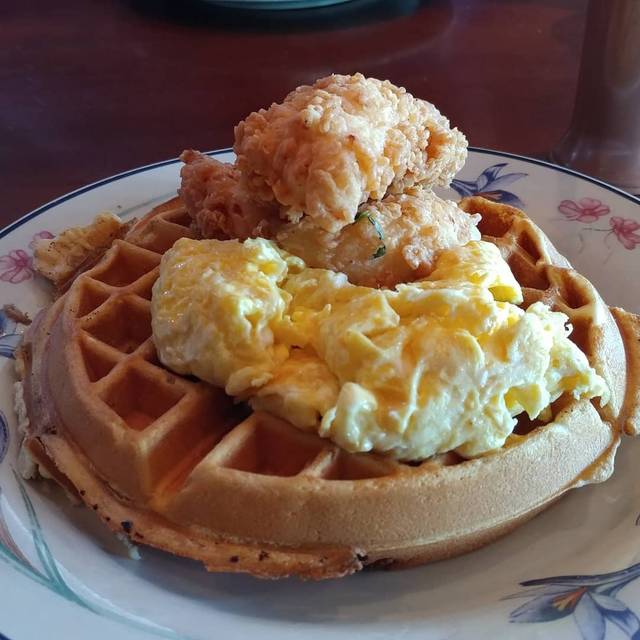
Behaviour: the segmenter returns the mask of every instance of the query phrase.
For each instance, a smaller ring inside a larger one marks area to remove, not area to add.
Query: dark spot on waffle
[[[121,522],[121,526],[124,531],[128,534],[132,531],[133,527],[133,523],[130,521],[126,520]]]
[[[81,496],[85,496],[86,492],[85,490],[80,490],[79,493]]]
[[[134,534],[137,538],[142,539],[144,539],[144,535],[141,533],[137,531],[135,531]]]
[[[229,558],[229,561],[232,563],[238,563],[239,561],[239,556],[235,555]]]
[[[108,516],[106,516],[105,519],[106,522],[108,522],[112,519]]]
[[[322,556],[319,558],[319,562],[322,564],[323,564],[327,561],[327,557],[326,556]]]
[[[261,550],[259,554],[258,559],[260,561],[262,561],[268,558],[269,558],[269,553],[263,550]]]
[[[362,562],[366,562],[368,559],[368,554],[363,554],[357,553],[356,556],[358,560]]]
[[[93,504],[92,507],[92,509],[96,511],[98,510],[98,506],[97,504]]]
[[[367,569],[372,568],[370,569],[379,568],[377,569],[383,568],[387,568],[391,566],[395,563],[394,559],[390,558],[381,558],[366,566]]]

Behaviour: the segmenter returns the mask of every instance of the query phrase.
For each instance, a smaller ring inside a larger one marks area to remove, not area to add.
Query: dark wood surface
[[[216,9],[186,0],[127,1],[123,0],[3,0],[0,10],[0,182],[2,191],[1,226],[62,193],[119,171],[176,156],[185,146],[207,150],[232,145],[233,125],[251,111],[283,98],[290,89],[332,72],[356,72],[387,79],[436,104],[467,136],[472,145],[544,157],[566,129],[571,117],[587,4],[586,0],[357,0],[334,9],[257,14]]]

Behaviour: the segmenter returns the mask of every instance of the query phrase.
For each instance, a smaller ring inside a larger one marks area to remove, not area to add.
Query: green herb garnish
[[[379,258],[385,255],[386,251],[386,246],[384,242],[384,235],[382,229],[379,224],[370,212],[366,211],[361,211],[356,214],[354,222],[358,222],[361,218],[366,218],[373,227],[381,243],[372,255],[373,260]]]

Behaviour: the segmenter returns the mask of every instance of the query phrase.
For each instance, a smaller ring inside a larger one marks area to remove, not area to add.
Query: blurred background
[[[196,0],[67,0],[63,2],[4,0],[1,7],[3,44],[0,54],[0,171],[3,200],[2,222],[9,222],[51,198],[95,180],[126,169],[175,156],[187,147],[209,150],[232,145],[234,125],[248,113],[282,99],[292,88],[333,72],[352,73],[357,71],[405,86],[413,95],[433,101],[467,136],[471,145],[548,158],[571,124],[589,0],[356,0],[322,8],[273,11],[240,10]]]

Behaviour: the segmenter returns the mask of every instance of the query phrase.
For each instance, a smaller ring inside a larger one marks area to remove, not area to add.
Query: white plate
[[[542,515],[499,542],[467,556],[416,569],[394,572],[366,572],[343,580],[309,584],[291,580],[272,583],[241,576],[207,574],[200,565],[142,547],[140,561],[130,558],[124,545],[108,534],[90,510],[72,507],[58,489],[46,482],[21,482],[15,472],[18,440],[12,406],[12,351],[21,329],[3,315],[0,336],[0,410],[0,603],[0,633],[12,640],[40,638],[141,640],[156,637],[199,640],[253,637],[268,640],[311,638],[395,638],[428,640],[446,638],[584,638],[588,640],[640,637],[640,561],[638,517],[640,497],[637,469],[640,441],[626,441],[619,454],[614,477],[604,484],[574,491]],[[524,207],[581,272],[593,280],[609,303],[640,313],[640,296],[636,279],[640,273],[640,200],[600,182],[539,161],[480,149],[474,150],[449,196],[480,192],[499,200]],[[170,161],[131,171],[76,191],[32,212],[0,233],[0,292],[2,301],[32,312],[46,302],[45,290],[33,276],[30,245],[34,237],[89,222],[97,211],[109,209],[129,219],[176,193],[179,163]],[[230,151],[220,151],[218,157],[231,158]]]

